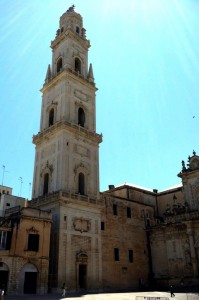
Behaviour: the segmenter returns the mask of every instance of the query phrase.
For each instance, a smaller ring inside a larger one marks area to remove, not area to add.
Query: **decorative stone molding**
[[[44,174],[49,173],[51,175],[52,175],[53,169],[53,165],[51,164],[49,164],[48,159],[44,168],[42,168],[40,175],[41,178]]]
[[[81,91],[82,90],[75,89],[74,92],[75,97],[84,102],[88,102],[89,100],[89,96]],[[77,102],[76,102],[77,104],[79,103]]]
[[[27,232],[30,233],[38,234],[39,232],[33,225],[31,228],[27,229]]]
[[[86,264],[88,260],[88,256],[86,252],[82,250],[80,250],[76,255],[76,260],[77,262],[82,264]]]
[[[81,233],[83,232],[87,232],[89,231],[91,227],[91,223],[90,220],[82,218],[74,218],[73,221],[73,227],[75,231],[80,231]]]
[[[89,150],[87,148],[77,144],[75,144],[74,147],[74,152],[76,152],[78,154],[82,156],[87,157],[89,156]]]
[[[83,165],[85,164],[81,163],[77,165],[76,165],[74,169],[75,176],[76,175],[80,172],[82,172],[88,175],[89,174],[88,169]]]
[[[59,102],[53,102],[52,100],[51,104],[47,107],[47,112],[49,113],[51,109],[55,109],[56,110],[58,103]]]
[[[55,144],[51,144],[53,145],[50,145],[44,148],[41,153],[41,157],[42,159],[46,157],[54,154],[56,149],[56,145]]]

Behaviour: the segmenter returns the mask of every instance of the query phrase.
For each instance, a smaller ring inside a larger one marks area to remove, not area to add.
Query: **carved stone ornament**
[[[37,230],[36,229],[33,225],[31,228],[27,229],[27,232],[30,233],[38,234],[39,231]]]
[[[49,164],[48,159],[44,168],[43,168],[40,174],[41,178],[45,173],[50,173],[48,174],[52,175],[53,169],[53,165],[51,164]]]
[[[88,232],[90,229],[91,225],[90,220],[85,219],[81,218],[74,218],[73,222],[73,226],[76,231],[80,231],[81,233],[84,232]]]
[[[82,250],[80,250],[79,254],[78,252],[76,256],[76,260],[78,263],[85,264],[86,264],[88,260],[88,256],[86,252]]]
[[[87,168],[83,165],[85,164],[81,163],[77,165],[76,165],[74,169],[74,173],[77,174],[78,172],[78,170],[82,170],[87,171]]]

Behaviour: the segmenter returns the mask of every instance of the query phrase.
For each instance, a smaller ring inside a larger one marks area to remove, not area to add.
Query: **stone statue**
[[[74,12],[75,5],[73,5],[70,7],[69,8],[67,11],[68,12]]]
[[[184,160],[182,160],[182,170],[185,171],[186,169]]]

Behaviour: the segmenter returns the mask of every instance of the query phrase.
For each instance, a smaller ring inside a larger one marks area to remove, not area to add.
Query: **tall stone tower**
[[[88,71],[88,50],[90,46],[90,42],[86,38],[81,16],[75,12],[73,7],[60,17],[60,27],[57,31],[55,39],[51,42],[52,54],[52,66],[48,66],[45,83],[41,91],[43,94],[40,127],[40,132],[33,139],[36,149],[33,190],[33,198],[47,194],[51,192],[62,190],[76,194],[87,195],[90,197],[97,197],[99,189],[99,169],[98,146],[101,141],[101,135],[96,134],[95,93],[96,91],[91,64]]]
[[[99,287],[101,280],[101,235],[100,231],[101,221],[99,191],[99,158],[98,151],[102,136],[96,133],[96,110],[95,97],[96,89],[93,76],[92,65],[88,68],[88,50],[91,44],[86,38],[86,32],[84,28],[81,15],[75,12],[72,5],[61,17],[55,39],[51,42],[52,54],[52,65],[48,66],[45,82],[42,89],[42,102],[40,126],[40,132],[32,138],[36,148],[33,185],[33,199],[29,205],[51,210],[53,216],[50,259],[49,282],[49,288],[59,288],[64,282],[73,289]]]

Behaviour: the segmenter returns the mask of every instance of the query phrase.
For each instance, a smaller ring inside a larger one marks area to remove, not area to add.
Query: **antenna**
[[[30,200],[31,187],[31,183],[29,183],[29,198]]]
[[[4,178],[5,172],[9,172],[5,170],[5,165],[2,165],[3,172],[2,177],[2,187],[4,183]]]
[[[2,181],[2,187],[3,185],[4,176],[5,170],[5,165],[2,165],[3,170]]]
[[[22,177],[19,177],[20,183],[20,192],[19,196],[21,197],[21,193],[22,187],[23,182]]]

